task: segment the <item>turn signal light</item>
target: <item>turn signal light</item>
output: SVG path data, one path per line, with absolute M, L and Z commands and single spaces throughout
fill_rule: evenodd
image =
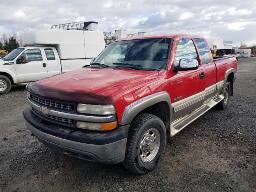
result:
M 88 130 L 106 131 L 109 131 L 115 129 L 117 127 L 117 123 L 116 121 L 107 123 L 98 123 L 84 122 L 78 121 L 76 124 L 77 128 Z
M 107 131 L 115 129 L 117 126 L 117 122 L 116 121 L 114 122 L 106 123 L 102 123 L 101 126 L 101 130 Z

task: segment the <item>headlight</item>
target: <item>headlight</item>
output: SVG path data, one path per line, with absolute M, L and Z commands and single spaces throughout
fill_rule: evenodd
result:
M 78 104 L 77 109 L 78 112 L 81 113 L 89 114 L 100 115 L 108 115 L 115 114 L 115 107 L 112 105 L 98 105 L 82 104 Z
M 117 123 L 116 121 L 107 123 L 96 123 L 86 122 L 82 122 L 78 121 L 76 124 L 77 128 L 88 130 L 106 131 L 112 130 L 116 128 L 117 127 Z

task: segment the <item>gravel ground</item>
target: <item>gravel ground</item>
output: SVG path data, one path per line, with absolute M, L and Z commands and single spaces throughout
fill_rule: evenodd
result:
M 120 165 L 111 166 L 91 163 L 53 152 L 37 141 L 23 125 L 22 112 L 27 105 L 25 101 L 26 94 L 24 86 L 14 88 L 10 94 L 0 96 L 0 187 L 0 191 L 83 191 L 177 191 L 193 191 L 197 192 L 216 191 L 241 191 L 256 192 L 256 70 L 256 58 L 240 59 L 239 64 L 239 69 L 235 86 L 235 96 L 231 100 L 229 108 L 225 111 L 212 110 L 190 125 L 170 141 L 156 169 L 152 172 L 143 176 L 135 176 L 129 173 Z

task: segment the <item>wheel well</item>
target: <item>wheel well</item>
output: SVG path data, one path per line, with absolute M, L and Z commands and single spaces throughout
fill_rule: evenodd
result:
M 14 84 L 13 78 L 12 78 L 10 74 L 4 72 L 0 72 L 0 76 L 1 75 L 5 76 L 9 78 L 12 84 Z
M 138 115 L 144 113 L 149 113 L 154 115 L 160 118 L 164 123 L 167 129 L 168 132 L 170 129 L 170 108 L 168 103 L 166 102 L 160 102 L 158 103 L 153 105 L 145 109 L 138 114 Z
M 234 73 L 233 72 L 229 74 L 227 78 L 228 83 L 229 82 L 233 82 L 234 80 Z
M 234 73 L 233 72 L 229 74 L 227 78 L 227 82 L 231 82 L 230 83 L 231 88 L 230 86 L 231 89 L 231 96 L 233 96 L 233 87 L 234 77 Z

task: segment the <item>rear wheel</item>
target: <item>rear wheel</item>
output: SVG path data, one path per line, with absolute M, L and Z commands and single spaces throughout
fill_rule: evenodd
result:
M 164 149 L 166 142 L 166 131 L 165 126 L 162 120 L 156 116 L 151 114 L 141 114 L 135 119 L 131 125 L 129 133 L 125 159 L 123 163 L 124 167 L 133 173 L 138 174 L 145 174 L 150 171 L 154 169 L 160 156 Z
M 11 89 L 11 82 L 9 78 L 3 75 L 0 75 L 0 94 L 4 94 L 9 92 Z
M 222 94 L 223 94 L 224 98 L 219 104 L 218 102 L 217 109 L 223 110 L 227 108 L 230 98 L 231 94 L 231 86 L 230 82 L 226 82 L 224 86 Z

